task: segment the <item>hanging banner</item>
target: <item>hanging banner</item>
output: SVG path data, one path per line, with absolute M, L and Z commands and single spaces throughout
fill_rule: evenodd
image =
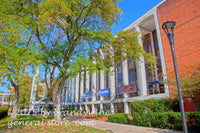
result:
M 62 98 L 61 102 L 65 102 L 65 98 Z
M 71 101 L 71 97 L 69 97 L 65 100 L 67 101 Z
M 148 85 L 152 85 L 159 84 L 161 82 L 157 80 L 155 80 L 153 81 L 148 82 Z
M 130 93 L 134 92 L 132 90 L 132 86 L 130 85 L 125 85 L 127 86 L 117 87 L 116 90 L 118 93 L 119 94 Z
M 110 95 L 110 88 L 105 88 L 107 89 L 102 89 L 97 91 L 96 93 L 96 97 L 97 96 Z
M 116 90 L 118 93 L 119 94 L 123 94 L 124 92 L 125 87 L 123 86 L 119 87 L 117 87 Z
M 92 96 L 92 92 L 89 92 L 84 94 L 84 98 L 91 98 Z

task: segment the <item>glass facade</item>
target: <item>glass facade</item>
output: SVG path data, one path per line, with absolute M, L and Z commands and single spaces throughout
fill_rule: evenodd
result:
M 110 88 L 109 83 L 109 73 L 110 72 L 106 71 L 104 73 L 104 89 L 109 88 Z M 110 99 L 110 95 L 107 95 L 103 96 L 104 100 L 109 100 Z
M 123 85 L 123 75 L 122 66 L 122 62 L 121 62 L 117 64 L 117 71 L 116 78 L 117 76 L 116 83 L 116 87 L 122 87 Z M 116 90 L 116 98 L 118 99 L 123 98 L 123 94 L 119 94 Z
M 153 71 L 149 69 L 148 68 L 147 64 L 145 64 L 146 73 L 147 89 L 147 94 L 150 95 L 159 93 L 163 93 L 164 91 L 164 86 L 162 72 L 160 56 L 158 44 L 158 41 L 156 31 L 153 31 L 152 33 L 152 37 L 151 39 L 150 33 L 143 36 L 143 46 L 144 50 L 148 53 L 150 53 L 155 56 L 156 56 L 157 60 L 157 64 L 154 64 L 155 67 Z M 152 43 L 153 41 L 153 45 Z M 154 40 L 151 40 L 152 39 Z
M 82 73 L 79 77 L 79 91 L 78 93 L 80 97 L 80 92 L 84 94 L 89 92 L 93 92 L 93 87 L 96 86 L 95 91 L 98 91 L 101 96 L 96 96 L 96 92 L 95 95 L 96 99 L 94 98 L 84 98 L 83 104 L 79 99 L 77 106 L 82 107 L 83 111 L 86 106 L 89 111 L 93 110 L 97 111 L 104 110 L 111 110 L 111 107 L 114 111 L 112 112 L 127 112 L 128 105 L 133 101 L 138 99 L 140 100 L 145 97 L 146 99 L 150 98 L 154 98 L 154 94 L 165 93 L 164 89 L 162 69 L 161 63 L 160 50 L 158 42 L 157 34 L 155 30 L 153 32 L 145 31 L 141 27 L 142 35 L 142 42 L 139 44 L 143 45 L 144 50 L 148 53 L 150 53 L 154 56 L 156 56 L 157 62 L 156 64 L 152 64 L 153 66 L 152 70 L 149 69 L 146 61 L 142 62 L 137 62 L 132 58 L 128 58 L 127 61 L 115 62 L 116 66 L 112 66 L 111 70 L 114 69 L 114 71 L 108 71 L 98 70 L 95 75 L 93 74 L 86 75 L 87 72 Z M 106 90 L 99 91 L 101 89 L 105 89 L 108 88 L 114 93 L 115 92 L 112 101 L 109 94 L 101 94 L 106 92 Z M 74 92 L 70 92 L 71 80 L 68 80 L 68 86 L 67 90 L 68 90 L 67 96 L 69 97 Z M 96 80 L 96 84 L 94 86 L 93 81 Z M 164 97 L 162 95 L 155 95 L 155 97 L 160 96 Z M 119 52 L 114 52 L 115 54 L 119 54 Z M 137 63 L 141 63 L 138 66 Z M 104 57 L 107 55 L 105 53 Z M 94 101 L 91 100 L 94 99 Z
M 129 85 L 133 86 L 132 87 L 132 91 L 134 91 L 132 93 L 128 93 L 128 95 L 129 97 L 138 96 L 138 89 L 137 78 L 137 74 L 135 61 L 131 58 L 129 58 L 128 61 L 128 75 Z
M 100 90 L 100 81 L 101 77 L 100 73 L 96 72 L 96 91 Z M 100 96 L 96 96 L 96 100 L 100 100 Z M 100 71 L 100 70 L 99 69 L 99 71 Z

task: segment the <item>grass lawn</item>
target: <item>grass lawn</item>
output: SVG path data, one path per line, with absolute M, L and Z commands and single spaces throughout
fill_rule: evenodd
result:
M 41 116 L 17 116 L 17 118 L 15 119 L 10 119 L 10 117 L 8 116 L 1 120 L 0 121 L 0 132 L 19 133 L 25 133 L 29 132 L 34 133 L 38 132 L 43 133 L 55 132 L 60 133 L 64 132 L 71 133 L 106 133 L 106 131 L 104 131 L 97 129 L 85 126 L 73 124 L 59 124 L 59 121 L 56 125 L 56 123 L 52 124 L 53 123 L 49 124 L 49 122 L 52 122 L 53 117 L 50 117 L 44 118 Z M 60 121 L 60 123 L 64 122 L 66 121 Z M 40 123 L 41 124 L 38 124 L 36 123 Z M 21 125 L 25 124 L 24 125 L 24 126 Z M 31 123 L 32 121 L 32 125 Z M 27 127 L 26 125 L 27 123 Z M 9 127 L 10 125 L 10 129 Z

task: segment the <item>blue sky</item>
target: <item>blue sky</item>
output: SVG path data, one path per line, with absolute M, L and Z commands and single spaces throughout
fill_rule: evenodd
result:
M 119 25 L 114 25 L 112 29 L 113 34 L 116 35 L 117 31 L 123 30 L 125 28 L 140 17 L 156 5 L 163 0 L 123 0 L 119 2 L 119 7 L 122 11 L 123 13 L 121 16 L 121 20 L 119 21 Z M 0 84 L 0 91 L 9 92 L 8 87 L 6 86 L 1 86 Z

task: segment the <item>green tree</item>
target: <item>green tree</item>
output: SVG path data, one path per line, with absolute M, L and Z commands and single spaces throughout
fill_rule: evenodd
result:
M 87 1 L 74 0 L 70 1 L 56 0 L 47 0 L 39 3 L 39 12 L 37 20 L 35 22 L 39 25 L 35 30 L 35 35 L 36 35 L 45 55 L 44 56 L 44 62 L 50 65 L 55 66 L 60 71 L 55 81 L 57 83 L 56 94 L 56 112 L 60 111 L 60 100 L 62 89 L 64 85 L 64 81 L 69 77 L 76 73 L 68 72 L 71 62 L 71 61 L 75 60 L 77 54 L 83 52 L 87 52 L 88 49 L 95 49 L 97 45 L 94 43 L 102 43 L 108 38 L 103 38 L 106 36 L 110 36 L 113 34 L 110 34 L 111 27 L 119 18 L 121 11 L 117 6 L 118 0 L 108 1 L 100 1 L 102 0 L 93 1 L 85 0 Z M 59 113 L 56 114 L 54 119 L 60 119 Z
M 3 0 L 1 1 L 0 10 L 1 8 L 0 14 L 1 18 L 0 19 L 0 57 L 1 55 L 0 62 L 0 76 L 2 80 L 1 79 L 1 84 L 9 84 L 14 87 L 15 94 L 14 98 L 14 102 L 13 111 L 11 116 L 12 118 L 16 116 L 16 114 L 18 106 L 19 92 L 20 86 L 24 83 L 24 79 L 28 74 L 26 71 L 27 68 L 32 66 L 33 68 L 33 64 L 37 64 L 36 53 L 39 53 L 38 52 L 35 46 L 33 45 L 32 41 L 33 35 L 31 31 L 30 32 L 31 22 L 31 17 L 26 15 L 26 13 L 28 10 L 28 4 L 21 0 Z
M 24 79 L 25 79 L 23 84 L 21 86 L 19 90 L 19 102 L 18 106 L 20 107 L 24 106 L 22 107 L 28 108 L 30 104 L 31 87 L 32 85 L 32 78 L 28 76 L 25 76 Z
M 121 52 L 130 52 L 133 54 L 115 54 L 115 60 L 122 60 L 126 58 L 130 55 L 132 57 L 139 57 L 143 54 L 147 58 L 149 62 L 155 62 L 151 55 L 145 53 L 140 46 L 137 41 L 137 34 L 133 33 L 132 34 L 127 31 L 118 33 L 118 38 L 115 38 L 111 33 L 111 26 L 119 20 L 119 15 L 121 14 L 121 10 L 117 6 L 119 0 L 97 0 L 93 1 L 89 0 L 73 0 L 69 1 L 59 0 L 45 0 L 38 4 L 37 13 L 37 19 L 34 19 L 35 26 L 34 32 L 42 48 L 43 54 L 43 61 L 50 66 L 53 67 L 59 71 L 54 80 L 53 88 L 56 94 L 56 108 L 55 112 L 60 112 L 61 97 L 61 93 L 64 85 L 64 81 L 68 78 L 73 76 L 83 71 L 88 71 L 92 72 L 95 71 L 99 72 L 99 70 L 103 69 L 108 70 L 109 65 L 108 64 L 110 58 L 102 59 L 98 57 L 98 53 L 92 53 L 95 49 L 104 44 L 108 43 L 116 49 L 121 48 Z M 55 115 L 55 120 L 60 120 L 61 117 L 59 113 Z M 96 59 L 96 64 L 92 61 Z M 139 58 L 134 58 L 135 60 L 139 60 Z M 87 58 L 85 57 L 90 56 Z

